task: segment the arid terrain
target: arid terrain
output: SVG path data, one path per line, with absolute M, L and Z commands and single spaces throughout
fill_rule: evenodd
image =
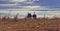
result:
M 0 31 L 60 31 L 60 18 L 52 18 L 54 19 L 43 18 L 33 19 L 27 18 L 25 19 L 0 19 Z M 15 20 L 16 20 L 16 21 L 15 22 Z

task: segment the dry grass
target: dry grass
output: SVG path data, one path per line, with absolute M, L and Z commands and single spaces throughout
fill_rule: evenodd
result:
M 45 18 L 44 20 L 44 18 L 40 19 L 30 19 L 26 18 L 26 20 L 24 19 L 17 19 L 17 21 L 14 21 L 14 19 L 6 19 L 2 21 L 0 18 L 0 31 L 59 31 L 60 29 L 60 18 L 48 19 Z

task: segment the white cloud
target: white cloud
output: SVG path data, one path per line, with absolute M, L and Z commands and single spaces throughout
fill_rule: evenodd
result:
M 26 0 L 9 0 L 12 2 L 24 2 L 28 0 Z
M 25 10 L 25 8 L 29 9 L 33 10 L 31 9 L 35 9 L 38 10 L 36 9 L 41 10 L 59 10 L 57 9 L 53 9 L 47 8 L 44 6 L 37 6 L 39 5 L 35 6 L 28 6 L 24 7 L 21 5 L 29 5 L 27 4 L 31 5 L 35 5 L 33 4 L 37 5 L 33 2 L 36 0 L 32 0 L 32 2 L 27 2 L 30 0 L 0 0 L 1 1 L 9 1 L 9 3 L 12 2 L 16 2 L 13 4 L 0 4 L 0 6 L 6 6 L 10 7 L 11 6 L 18 7 L 22 6 Z M 22 2 L 22 4 L 19 3 Z
M 0 6 L 4 6 L 7 7 L 8 5 L 8 7 L 12 6 L 16 6 L 18 4 L 0 4 Z
M 10 0 L 8 1 L 15 2 L 29 2 L 40 1 L 38 0 Z
M 24 7 L 23 8 L 23 9 L 32 10 L 48 10 L 50 9 L 42 6 L 26 6 Z

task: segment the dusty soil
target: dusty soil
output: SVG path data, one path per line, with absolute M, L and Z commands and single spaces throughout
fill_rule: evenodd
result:
M 37 19 L 30 19 L 26 18 L 28 19 L 17 19 L 16 21 L 13 19 L 5 19 L 1 20 L 0 18 L 0 31 L 60 31 L 60 18 L 49 19 L 45 18 L 39 19 L 41 18 Z

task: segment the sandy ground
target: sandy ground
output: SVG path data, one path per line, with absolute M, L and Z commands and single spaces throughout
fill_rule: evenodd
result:
M 28 18 L 24 19 L 17 19 L 17 21 L 16 21 L 13 19 L 7 19 L 1 20 L 0 18 L 0 31 L 60 31 L 60 18 L 50 19 L 46 19 L 48 18 L 44 19 L 45 18 L 40 19 L 41 18 L 37 19 L 33 19 Z

